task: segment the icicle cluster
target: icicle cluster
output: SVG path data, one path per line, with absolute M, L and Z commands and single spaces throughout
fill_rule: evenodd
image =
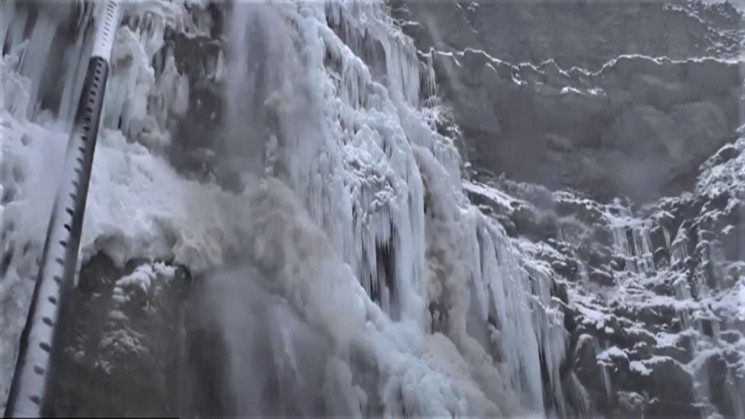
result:
M 412 43 L 391 23 L 382 2 L 329 1 L 320 3 L 282 5 L 281 14 L 288 23 L 289 38 L 301 45 L 295 76 L 302 80 L 284 91 L 276 104 L 282 153 L 291 187 L 303 198 L 312 217 L 323 227 L 370 297 L 395 319 L 414 323 L 424 333 L 443 333 L 455 344 L 469 366 L 469 372 L 483 393 L 507 411 L 515 411 L 508 395 L 513 390 L 528 410 L 542 413 L 544 406 L 541 359 L 550 378 L 550 404 L 563 411 L 564 396 L 559 373 L 566 345 L 562 318 L 550 296 L 550 278 L 545 271 L 527 272 L 504 233 L 467 202 L 461 189 L 460 158 L 451 140 L 435 132 L 433 110 L 420 107 L 423 86 L 431 86 L 431 68 L 418 61 Z M 323 120 L 307 123 L 307 107 L 323 110 Z M 304 123 L 299 127 L 294 123 L 301 118 Z
M 225 254 L 249 242 L 258 259 L 275 268 L 286 295 L 315 325 L 364 354 L 380 370 L 379 388 L 371 389 L 383 399 L 383 413 L 393 415 L 490 415 L 564 410 L 564 392 L 559 375 L 566 345 L 561 315 L 550 295 L 551 278 L 543 265 L 525 263 L 522 252 L 497 225 L 471 205 L 462 190 L 461 161 L 453 140 L 436 132 L 440 110 L 422 105 L 436 90 L 431 62 L 422 63 L 412 42 L 393 23 L 383 1 L 328 0 L 323 2 L 275 2 L 262 12 L 238 6 L 231 14 L 229 39 L 250 41 L 245 28 L 255 17 L 244 13 L 267 13 L 265 22 L 277 23 L 264 38 L 281 55 L 248 56 L 233 44 L 224 63 L 227 107 L 226 135 L 241 135 L 225 143 L 239 150 L 262 150 L 267 156 L 267 171 L 283 181 L 303 203 L 302 209 L 290 202 L 279 183 L 257 193 L 277 205 L 262 208 L 248 191 L 236 196 L 180 178 L 153 152 L 172 142 L 165 125 L 170 116 L 184 114 L 191 85 L 177 69 L 172 50 L 162 54 L 168 28 L 189 33 L 200 32 L 200 25 L 189 19 L 183 2 L 148 1 L 128 3 L 127 18 L 118 33 L 104 118 L 105 126 L 122 133 L 104 132 L 97 154 L 82 246 L 85 257 L 104 249 L 118 265 L 133 257 L 165 258 L 184 264 L 198 273 L 223 263 Z M 39 102 L 41 59 L 20 52 L 13 55 L 30 64 L 9 63 L 27 79 L 12 79 L 1 103 L 17 117 Z M 258 132 L 231 128 L 246 127 L 240 94 L 253 92 L 258 80 L 234 73 L 256 58 L 266 61 L 271 71 L 263 81 L 268 90 L 254 111 L 267 115 Z M 31 48 L 12 41 L 13 49 L 27 53 L 49 50 L 56 25 L 32 25 Z M 85 51 L 84 33 L 75 32 L 75 49 L 64 49 L 74 64 Z M 21 31 L 6 16 L 24 15 L 2 11 L 0 36 Z M 64 86 L 80 86 L 79 72 L 71 65 Z M 364 406 L 368 398 L 356 391 L 354 406 Z M 321 233 L 308 226 L 301 212 L 307 212 Z

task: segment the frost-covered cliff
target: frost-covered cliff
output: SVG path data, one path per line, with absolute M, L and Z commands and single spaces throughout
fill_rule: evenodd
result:
M 440 85 L 448 61 L 472 58 L 513 82 L 514 68 L 477 52 L 419 51 L 429 46 L 404 34 L 385 1 L 211 2 L 205 0 L 144 0 L 124 3 L 124 19 L 118 32 L 84 225 L 78 286 L 63 316 L 66 331 L 54 389 L 57 415 L 444 415 L 475 416 L 680 414 L 741 415 L 743 283 L 739 273 L 740 254 L 691 259 L 697 248 L 716 249 L 698 226 L 735 215 L 738 205 L 719 202 L 711 193 L 739 194 L 731 177 L 741 170 L 738 144 L 708 162 L 694 192 L 659 202 L 644 213 L 624 204 L 600 204 L 575 192 L 551 191 L 506 180 L 474 181 L 460 152 L 469 149 L 467 109 L 459 107 L 451 85 Z M 54 157 L 64 148 L 71 107 L 82 80 L 78 64 L 88 51 L 95 6 L 7 0 L 1 6 L 0 120 L 3 247 L 0 288 L 0 393 L 4 399 L 30 297 L 59 168 Z M 623 76 L 586 73 L 565 85 L 579 91 L 618 85 Z M 712 98 L 699 91 L 692 100 L 719 106 L 735 94 L 725 85 Z M 722 224 L 705 225 L 706 231 L 738 234 L 739 217 Z M 526 65 L 516 77 L 542 76 L 544 68 Z M 485 84 L 494 96 L 514 94 L 501 83 Z M 675 63 L 670 71 L 695 72 L 696 65 Z M 727 131 L 738 118 L 727 116 L 715 128 Z M 649 81 L 666 65 L 652 60 Z M 551 68 L 562 83 L 572 78 L 550 63 Z M 703 271 L 715 266 L 728 275 L 711 276 Z M 720 60 L 715 66 L 728 76 L 731 68 Z M 669 382 L 682 383 L 682 391 L 670 392 Z M 720 372 L 700 372 L 709 363 Z

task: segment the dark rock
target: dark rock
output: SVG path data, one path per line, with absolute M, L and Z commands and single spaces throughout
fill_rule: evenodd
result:
M 633 347 L 629 351 L 629 356 L 632 361 L 639 361 L 651 358 L 653 355 L 653 350 L 656 343 L 654 337 L 650 334 L 646 334 L 648 340 L 635 343 Z
M 91 258 L 88 262 L 81 267 L 81 271 L 79 275 L 78 286 L 78 290 L 88 295 L 99 293 L 110 290 L 114 283 L 121 275 L 121 270 L 117 269 L 113 261 L 105 253 L 98 253 Z
M 615 271 L 622 271 L 626 268 L 627 262 L 627 261 L 624 257 L 616 255 L 617 256 L 614 256 L 610 263 L 610 268 Z
M 576 280 L 576 267 L 574 264 L 570 264 L 568 260 L 555 260 L 551 262 L 551 266 L 553 270 L 569 280 Z
M 53 389 L 55 416 L 172 416 L 177 414 L 178 385 L 179 321 L 181 305 L 189 282 L 189 273 L 182 268 L 146 262 L 122 270 L 116 269 L 110 259 L 101 253 L 83 265 L 80 282 L 85 287 L 74 289 L 63 313 L 61 326 L 65 331 L 56 367 L 58 371 Z M 151 275 L 148 281 L 121 281 L 136 269 L 143 269 Z M 173 275 L 165 279 L 155 266 L 173 270 Z
M 654 397 L 649 407 L 649 413 L 655 417 L 673 415 L 677 417 L 691 417 L 700 414 L 698 409 L 694 404 L 693 377 L 688 373 L 683 365 L 671 358 L 664 358 L 658 362 L 646 364 L 651 371 L 650 378 L 650 396 Z
M 674 291 L 670 284 L 666 282 L 660 282 L 652 285 L 651 289 L 655 294 L 660 295 L 670 295 L 674 294 Z
M 538 240 L 543 236 L 543 228 L 541 216 L 535 209 L 531 208 L 526 204 L 521 205 L 513 211 L 510 217 L 511 220 L 515 226 L 518 234 Z
M 732 399 L 736 392 L 736 385 L 734 377 L 730 373 L 728 363 L 722 355 L 718 353 L 707 358 L 705 366 L 709 382 L 709 388 L 712 403 L 717 407 L 719 413 L 727 417 L 737 417 L 737 410 L 736 406 L 743 402 L 738 399 Z
M 665 401 L 658 398 L 653 398 L 650 402 L 647 408 L 647 414 L 653 417 L 668 418 L 666 417 L 685 418 L 699 418 L 701 414 L 699 409 L 690 402 Z
M 612 257 L 612 253 L 610 249 L 606 247 L 595 244 L 590 247 L 585 255 L 582 255 L 586 257 L 586 263 L 589 269 L 596 269 L 605 270 L 605 268 L 610 262 Z
M 743 338 L 742 334 L 736 330 L 725 330 L 720 333 L 720 338 L 724 341 L 731 344 L 734 343 L 738 342 L 739 340 Z
M 653 255 L 653 260 L 656 268 L 659 269 L 663 268 L 669 265 L 670 261 L 670 256 L 669 252 L 667 248 L 662 247 L 654 250 Z

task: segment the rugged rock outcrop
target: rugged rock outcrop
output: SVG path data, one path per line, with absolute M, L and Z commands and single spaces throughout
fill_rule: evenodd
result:
M 725 60 L 739 47 L 741 15 L 728 3 L 708 6 L 695 2 L 605 4 L 601 2 L 549 2 L 518 4 L 511 2 L 444 3 L 423 7 L 421 2 L 405 2 L 397 7 L 399 18 L 418 21 L 404 26 L 417 42 L 425 59 L 433 60 L 442 97 L 450 104 L 467 144 L 469 159 L 476 170 L 503 173 L 514 179 L 542 184 L 552 189 L 571 187 L 587 192 L 604 202 L 620 194 L 644 201 L 683 191 L 692 184 L 697 166 L 722 145 L 733 140 L 740 120 L 741 62 Z
M 88 261 L 82 268 L 78 287 L 73 291 L 70 304 L 63 318 L 63 348 L 56 356 L 57 379 L 53 387 L 55 416 L 170 416 L 178 414 L 180 384 L 181 311 L 191 280 L 189 273 L 184 268 L 171 266 L 163 262 L 139 261 L 133 260 L 123 269 L 117 269 L 113 261 L 101 252 Z

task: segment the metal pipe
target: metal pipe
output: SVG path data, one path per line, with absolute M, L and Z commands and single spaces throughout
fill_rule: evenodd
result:
M 64 170 L 54 203 L 48 229 L 38 275 L 26 324 L 21 336 L 18 358 L 5 412 L 6 418 L 25 417 L 39 417 L 48 415 L 53 401 L 48 399 L 54 373 L 51 357 L 59 340 L 58 322 L 60 310 L 73 287 L 88 189 L 109 68 L 109 63 L 115 35 L 119 22 L 119 0 L 107 0 L 98 23 L 93 50 L 88 64 L 85 81 L 75 116 L 65 155 Z

